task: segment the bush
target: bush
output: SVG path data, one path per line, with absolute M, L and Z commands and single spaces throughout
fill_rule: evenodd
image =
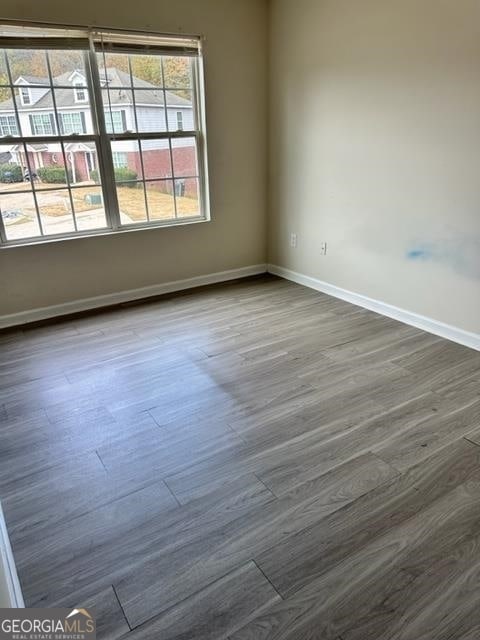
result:
M 115 168 L 114 173 L 116 182 L 120 182 L 133 181 L 137 179 L 137 173 L 129 168 Z M 90 177 L 94 182 L 99 183 L 100 181 L 99 176 L 99 172 L 96 170 L 92 170 L 90 173 Z M 122 185 L 128 187 L 135 188 L 136 184 L 132 182 L 132 184 L 128 184 Z
M 46 166 L 46 167 L 37 168 L 36 172 L 41 180 L 46 183 L 67 183 L 67 174 L 64 166 Z M 68 174 L 71 182 L 72 177 L 70 169 Z
M 23 172 L 21 166 L 13 163 L 6 163 L 0 165 L 0 182 L 6 183 L 17 182 L 23 182 Z

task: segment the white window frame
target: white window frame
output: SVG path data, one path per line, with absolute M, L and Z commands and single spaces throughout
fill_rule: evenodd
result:
M 51 136 L 55 135 L 55 127 L 52 121 L 52 112 L 44 112 L 42 113 L 33 113 L 28 115 L 31 117 L 32 128 L 31 132 L 32 136 Z
M 128 157 L 126 152 L 118 152 L 112 151 L 112 157 L 114 169 L 123 168 L 128 168 Z
M 18 136 L 19 132 L 16 119 L 14 114 L 0 114 L 0 134 L 3 136 Z M 5 120 L 5 122 L 2 121 Z
M 72 142 L 95 143 L 97 151 L 97 165 L 101 178 L 106 221 L 106 227 L 92 230 L 77 230 L 75 221 L 75 231 L 53 235 L 44 234 L 40 220 L 40 213 L 37 205 L 37 215 L 41 235 L 18 240 L 8 239 L 0 211 L 0 247 L 34 244 L 83 237 L 205 222 L 210 220 L 207 158 L 203 65 L 201 38 L 197 36 L 186 36 L 158 35 L 142 32 L 107 31 L 94 29 L 65 28 L 43 25 L 20 26 L 0 24 L 0 55 L 4 55 L 2 50 L 13 47 L 36 50 L 76 48 L 84 51 L 87 75 L 85 91 L 92 115 L 94 134 L 64 135 L 59 129 L 59 111 L 54 103 L 55 130 L 53 135 L 28 136 L 21 130 L 19 112 L 15 103 L 15 115 L 20 135 L 16 138 L 26 151 L 29 145 L 54 141 L 60 143 L 64 155 L 64 146 Z M 145 54 L 152 55 L 152 51 L 160 56 L 183 56 L 191 58 L 191 91 L 196 127 L 187 131 L 171 131 L 166 117 L 167 131 L 107 133 L 102 95 L 102 87 L 97 60 L 97 53 L 106 43 L 109 47 L 108 52 L 122 51 L 136 53 L 145 49 Z M 174 188 L 175 218 L 154 219 L 126 224 L 121 222 L 115 181 L 113 157 L 111 145 L 113 141 L 136 141 L 162 139 L 167 141 L 172 155 L 172 142 L 177 138 L 194 138 L 196 145 L 197 168 L 192 179 L 197 179 L 198 191 L 199 214 L 186 217 L 178 215 L 176 197 Z M 13 77 L 9 70 L 9 87 L 14 91 Z M 35 201 L 36 186 L 33 180 L 31 187 Z M 173 176 L 172 180 L 183 180 L 184 176 Z M 146 187 L 148 181 L 144 175 L 142 181 Z M 163 86 L 164 97 L 169 89 Z M 54 85 L 50 70 L 50 84 Z M 28 154 L 24 154 L 29 165 Z M 143 165 L 143 155 L 139 156 Z
M 31 91 L 29 87 L 28 86 L 20 85 L 19 88 L 20 97 L 22 106 L 28 106 L 32 104 L 32 100 Z M 25 96 L 27 96 L 27 100 L 26 101 Z
M 88 101 L 87 89 L 85 85 L 80 81 L 76 81 L 74 84 L 74 99 L 76 103 L 84 103 Z
M 81 128 L 80 134 L 85 134 L 86 132 L 84 128 L 84 120 L 82 117 L 82 113 L 77 111 L 72 112 L 68 111 L 60 111 L 59 114 L 60 117 L 62 130 L 64 135 L 70 135 L 78 133 Z M 80 127 L 74 127 L 73 121 L 75 116 L 78 116 L 80 123 Z M 66 125 L 66 121 L 71 120 Z
M 184 117 L 183 111 L 177 111 L 176 115 L 177 121 L 177 131 L 183 131 L 184 129 Z
M 117 109 L 113 108 L 110 110 L 104 109 L 105 123 L 106 133 L 110 135 L 113 134 L 123 133 L 124 131 L 123 120 L 122 109 Z M 116 120 L 118 116 L 119 120 L 119 123 Z M 119 124 L 120 126 L 116 126 Z

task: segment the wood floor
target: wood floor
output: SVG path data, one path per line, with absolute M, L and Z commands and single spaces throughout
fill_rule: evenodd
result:
M 95 606 L 101 639 L 169 640 L 478 640 L 480 633 L 480 353 L 476 352 L 283 280 L 265 277 L 209 288 L 54 325 L 0 335 L 0 494 L 27 606 Z

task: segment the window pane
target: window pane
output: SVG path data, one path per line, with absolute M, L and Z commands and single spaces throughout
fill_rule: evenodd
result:
M 195 119 L 192 101 L 192 96 L 190 91 L 184 91 L 181 96 L 178 92 L 166 91 L 166 95 L 169 131 L 174 132 L 179 130 L 192 131 L 196 129 Z
M 74 205 L 75 214 L 78 230 L 88 230 L 105 228 L 107 225 L 103 200 L 102 190 L 100 186 L 91 185 L 91 186 L 72 189 L 72 197 Z
M 87 78 L 85 69 L 84 52 L 76 50 L 52 50 L 48 52 L 48 56 L 54 85 L 68 86 L 68 87 L 76 85 L 86 87 L 87 85 Z
M 146 182 L 146 190 L 150 220 L 167 220 L 175 218 L 175 206 L 173 194 L 173 182 L 169 180 L 167 181 L 162 181 Z
M 6 50 L 0 50 L 0 87 L 2 87 L 9 84 L 6 62 L 5 58 L 6 56 Z M 0 102 L 5 99 L 5 94 L 0 91 Z
M 139 55 L 135 54 L 130 56 L 131 68 L 133 79 L 133 87 L 163 87 L 161 56 L 157 55 Z
M 19 145 L 3 144 L 0 147 L 0 191 L 8 191 L 14 189 L 18 190 L 23 188 L 22 184 L 24 179 L 22 167 L 17 149 Z
M 164 56 L 163 59 L 164 79 L 166 88 L 179 88 L 192 89 L 192 83 L 191 58 L 186 56 Z
M 116 88 L 131 87 L 129 68 L 128 55 L 124 54 L 108 53 L 97 53 L 97 62 L 99 69 L 100 83 L 103 89 L 112 88 Z
M 196 138 L 190 138 L 172 139 L 172 153 L 174 174 L 176 178 L 187 176 L 198 176 L 198 169 L 196 143 Z
M 167 130 L 166 125 L 164 91 L 155 89 L 141 89 L 134 92 L 135 98 L 136 112 L 139 132 L 164 132 Z M 173 114 L 168 118 L 173 117 Z
M 99 179 L 97 153 L 95 143 L 78 141 L 74 142 L 65 143 L 65 150 L 68 172 L 68 177 L 70 184 L 75 185 L 98 183 Z
M 17 194 L 9 193 L 3 184 L 0 193 L 0 209 L 5 229 L 6 235 L 8 240 L 17 240 L 34 237 L 41 235 L 39 226 L 36 214 L 36 210 L 32 192 Z
M 37 91 L 40 96 L 42 88 L 49 85 L 48 72 L 45 50 L 33 49 L 11 49 L 7 51 L 8 62 L 14 85 L 15 84 L 27 83 L 34 88 L 34 96 Z
M 120 212 L 120 216 L 122 224 L 131 224 L 137 222 L 143 222 L 147 221 L 147 216 L 143 183 L 139 182 L 133 183 L 117 183 L 117 194 Z
M 51 191 L 41 191 L 37 192 L 36 196 L 41 218 L 43 230 L 45 235 L 62 234 L 71 232 L 75 230 L 70 199 L 68 189 L 63 188 Z
M 138 141 L 134 140 L 111 141 L 112 158 L 114 166 L 115 176 L 117 182 L 124 182 L 130 180 L 142 179 L 142 173 Z
M 135 131 L 135 124 L 132 106 L 124 105 L 125 108 L 121 109 L 114 106 L 110 107 L 107 102 L 104 108 L 106 131 L 110 134 L 123 133 L 127 131 Z
M 141 144 L 143 164 L 146 179 L 153 179 L 172 178 L 172 172 L 171 159 L 169 142 L 165 139 L 160 139 L 156 140 L 142 140 Z
M 66 187 L 69 181 L 72 177 L 71 166 L 68 161 L 67 155 L 67 167 L 65 167 L 61 146 L 59 143 L 45 144 L 47 143 L 27 144 L 29 164 L 25 161 L 25 154 L 21 152 L 22 162 L 24 168 L 26 181 L 34 180 L 36 190 L 42 190 Z M 31 177 L 29 172 L 28 165 L 31 169 Z
M 177 213 L 178 217 L 195 217 L 201 215 L 199 192 L 199 182 L 197 178 L 175 179 L 175 188 L 177 207 Z

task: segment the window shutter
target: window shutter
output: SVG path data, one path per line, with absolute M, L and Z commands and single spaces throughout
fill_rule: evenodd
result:
M 56 128 L 54 114 L 50 113 L 52 114 L 49 114 L 50 117 L 51 127 L 53 134 L 56 134 Z
M 127 129 L 126 120 L 126 113 L 123 109 L 121 112 L 122 124 L 122 130 L 124 133 Z
M 81 129 L 80 133 L 85 134 L 86 132 L 86 127 L 85 114 L 84 112 L 80 112 L 81 124 Z
M 29 115 L 30 126 L 32 135 L 36 135 L 35 133 L 33 117 L 32 115 Z

